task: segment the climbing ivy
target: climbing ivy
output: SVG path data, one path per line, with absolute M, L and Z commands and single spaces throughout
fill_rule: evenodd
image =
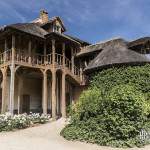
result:
M 150 126 L 149 116 L 150 112 L 150 104 L 149 100 L 150 90 L 150 65 L 144 65 L 146 66 L 141 66 L 114 68 L 109 69 L 98 72 L 91 78 L 89 89 L 81 94 L 79 101 L 73 106 L 70 112 L 71 119 L 70 120 L 70 124 L 65 127 L 61 132 L 62 136 L 69 140 L 75 140 L 84 141 L 101 145 L 117 147 L 130 147 L 139 146 L 144 144 L 148 141 L 141 141 L 139 138 L 139 133 L 142 128 L 149 128 Z

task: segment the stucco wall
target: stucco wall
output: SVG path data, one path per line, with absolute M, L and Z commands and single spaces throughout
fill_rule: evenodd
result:
M 42 107 L 41 104 L 42 106 L 42 80 L 38 79 L 22 77 L 23 81 L 23 85 L 22 90 L 21 99 L 22 101 L 23 95 L 30 95 L 30 109 L 33 110 L 31 109 L 36 109 Z M 19 86 L 18 79 L 16 76 L 15 83 L 15 93 L 14 106 L 14 110 L 17 110 L 18 108 L 18 90 Z M 9 106 L 9 98 L 10 94 L 9 96 L 10 86 L 10 76 L 8 76 L 7 79 L 7 100 L 6 98 L 7 104 L 7 110 L 10 108 L 8 108 Z

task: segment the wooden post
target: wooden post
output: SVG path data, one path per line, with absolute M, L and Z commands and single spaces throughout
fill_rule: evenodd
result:
M 80 80 L 83 81 L 83 71 L 81 67 L 80 70 Z
M 10 95 L 9 110 L 10 112 L 13 116 L 14 106 L 14 95 L 15 81 L 15 37 L 16 36 L 12 35 L 12 60 L 10 68 L 11 72 L 10 87 Z
M 55 61 L 55 40 L 52 40 L 52 116 L 55 120 L 56 118 L 56 76 Z
M 2 71 L 3 78 L 2 85 L 2 106 L 1 113 L 5 113 L 6 111 L 6 99 L 7 85 L 7 68 L 3 68 Z
M 4 64 L 6 62 L 6 58 L 7 46 L 7 39 L 5 39 L 5 44 L 4 57 Z
M 80 80 L 83 81 L 83 72 L 81 60 L 80 62 Z
M 47 74 L 45 70 L 43 73 L 43 101 L 42 99 L 43 103 L 42 102 L 43 109 L 43 113 L 46 114 L 47 114 L 47 98 L 48 100 L 47 91 Z
M 65 74 L 63 71 L 62 76 L 62 104 L 61 105 L 62 117 L 66 117 L 66 83 L 65 78 Z
M 46 54 L 47 56 L 46 47 L 46 42 L 44 42 L 44 64 L 46 64 Z
M 22 113 L 21 112 L 21 100 L 22 92 L 23 84 L 23 80 L 21 76 L 19 76 L 18 79 L 18 114 Z
M 56 116 L 56 72 L 54 69 L 52 72 L 52 116 L 55 120 Z
M 62 49 L 63 61 L 63 67 L 65 67 L 65 43 L 62 44 Z
M 55 40 L 52 40 L 52 62 L 54 68 L 55 66 Z
M 28 51 L 29 59 L 28 61 L 31 65 L 31 54 L 32 44 L 31 39 L 29 40 Z
M 71 50 L 71 58 L 72 70 L 73 75 L 74 73 L 74 52 L 72 47 Z

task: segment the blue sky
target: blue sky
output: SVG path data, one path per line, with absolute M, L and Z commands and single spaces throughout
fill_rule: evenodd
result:
M 67 33 L 73 35 L 89 42 L 94 43 L 98 42 L 102 40 L 106 40 L 115 37 L 122 37 L 128 40 L 132 40 L 144 36 L 150 36 L 150 0 L 0 0 L 0 25 L 3 25 L 20 22 L 27 22 L 32 20 L 39 16 L 39 10 L 45 8 L 49 13 L 49 17 L 56 16 L 60 16 L 63 20 L 68 30 Z

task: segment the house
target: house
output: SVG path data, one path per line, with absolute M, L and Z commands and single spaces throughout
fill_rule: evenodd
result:
M 12 114 L 16 113 L 20 114 L 21 113 L 37 112 L 46 114 L 50 113 L 54 119 L 58 116 L 66 117 L 66 110 L 68 106 L 76 101 L 81 93 L 87 86 L 87 80 L 90 74 L 90 73 L 109 66 L 118 64 L 147 63 L 150 59 L 146 54 L 150 53 L 150 38 L 144 38 L 129 42 L 119 38 L 110 40 L 103 42 L 92 44 L 69 35 L 65 34 L 66 28 L 60 17 L 54 17 L 49 19 L 48 13 L 44 10 L 40 10 L 40 17 L 29 23 L 19 23 L 0 27 L 0 67 L 1 73 L 0 77 L 1 81 L 0 100 L 0 105 L 1 113 L 4 113 L 8 111 Z

